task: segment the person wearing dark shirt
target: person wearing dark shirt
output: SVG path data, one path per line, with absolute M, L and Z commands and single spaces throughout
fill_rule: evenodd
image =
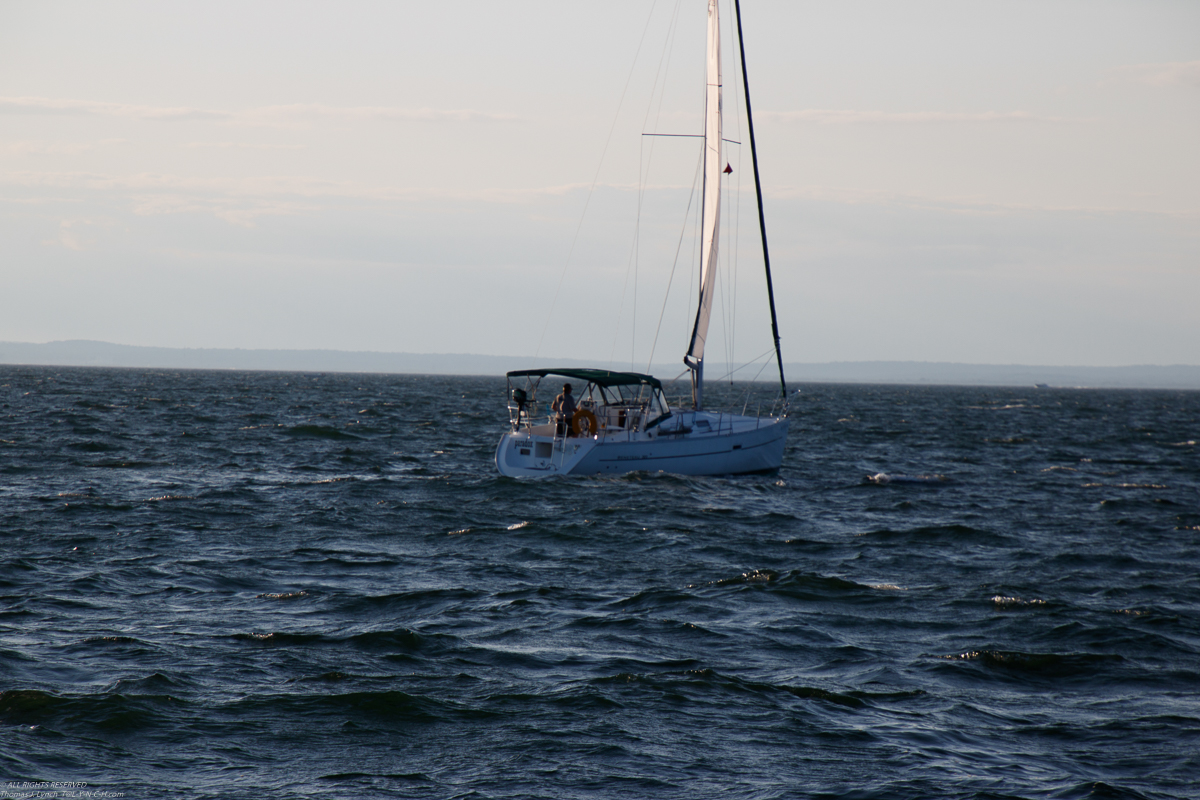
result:
M 556 427 L 557 435 L 572 436 L 571 426 L 576 409 L 576 403 L 572 393 L 572 386 L 569 382 L 563 385 L 563 392 L 556 396 L 551 408 L 556 414 Z

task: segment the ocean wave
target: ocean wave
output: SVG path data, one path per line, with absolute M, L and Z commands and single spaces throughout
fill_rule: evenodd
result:
M 306 438 L 340 440 L 359 440 L 361 437 L 336 428 L 313 424 L 302 424 L 284 428 L 281 432 L 286 436 L 297 438 Z
M 949 525 L 923 525 L 906 529 L 881 528 L 861 533 L 855 535 L 864 538 L 882 540 L 909 540 L 923 542 L 934 542 L 943 541 L 954 542 L 977 541 L 999 544 L 1001 539 L 1006 538 L 996 532 L 962 524 L 951 524 Z
M 129 734 L 167 725 L 187 706 L 186 702 L 171 695 L 151 694 L 111 694 L 59 695 L 40 690 L 25 689 L 0 691 L 0 724 L 51 728 L 66 732 L 86 730 L 108 734 Z
M 944 661 L 974 663 L 990 669 L 1004 672 L 1025 673 L 1042 677 L 1056 678 L 1060 677 L 1083 678 L 1099 669 L 1123 662 L 1125 658 L 1116 654 L 1074 653 L 1063 654 L 1053 653 L 1033 653 L 1029 652 L 987 649 L 967 651 L 938 657 Z

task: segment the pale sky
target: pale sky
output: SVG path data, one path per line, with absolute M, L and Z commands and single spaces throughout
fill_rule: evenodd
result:
M 86 339 L 154 346 L 369 350 L 578 358 L 580 364 L 646 367 L 676 252 L 681 252 L 653 361 L 682 358 L 697 276 L 692 233 L 684 228 L 698 140 L 641 137 L 641 132 L 699 133 L 702 94 L 705 0 L 445 2 L 7 2 L 0 2 L 0 341 Z M 820 2 L 744 0 L 743 14 L 785 361 L 913 360 L 1056 365 L 1200 364 L 1200 2 L 1159 0 Z M 731 147 L 723 247 L 729 265 L 716 311 L 708 354 L 713 359 L 749 360 L 770 349 L 747 145 Z M 744 142 L 732 8 L 723 0 L 726 136 Z M 667 78 L 662 103 L 650 90 L 659 65 Z

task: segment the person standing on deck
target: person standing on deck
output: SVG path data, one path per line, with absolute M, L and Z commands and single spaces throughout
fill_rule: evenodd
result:
M 563 385 L 563 392 L 556 396 L 551 408 L 556 414 L 556 435 L 567 436 L 572 436 L 572 423 L 576 408 L 576 403 L 572 393 L 572 386 L 569 382 Z

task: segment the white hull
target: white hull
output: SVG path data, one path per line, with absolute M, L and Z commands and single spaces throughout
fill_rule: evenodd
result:
M 496 452 L 496 465 L 501 474 L 511 477 L 544 477 L 554 475 L 624 474 L 633 471 L 664 472 L 685 475 L 724 475 L 770 471 L 781 467 L 789 420 L 785 417 L 754 417 L 706 412 L 677 412 L 671 430 L 640 432 L 633 431 L 572 438 L 555 437 L 550 425 L 503 434 Z

